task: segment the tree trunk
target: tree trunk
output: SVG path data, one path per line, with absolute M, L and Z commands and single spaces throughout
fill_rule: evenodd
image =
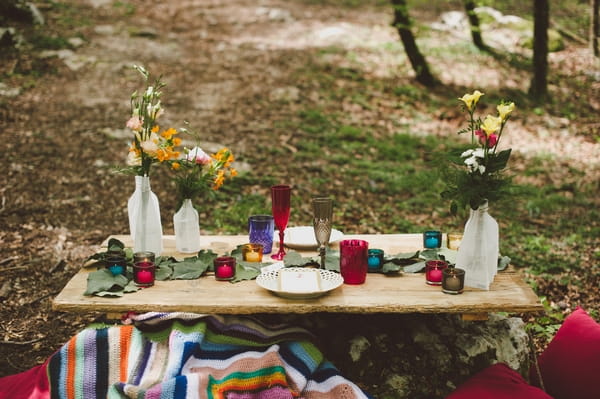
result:
M 420 52 L 418 48 L 414 37 L 411 30 L 411 23 L 406 2 L 406 0 L 391 0 L 394 7 L 394 20 L 393 24 L 397 29 L 410 62 L 416 74 L 417 81 L 426 86 L 431 87 L 437 85 L 437 81 L 430 71 L 427 63 L 424 57 Z
M 590 40 L 592 48 L 593 53 L 596 57 L 600 57 L 599 43 L 600 33 L 600 0 L 591 0 L 591 5 L 592 13 L 591 17 L 590 34 Z
M 533 56 L 533 76 L 529 92 L 530 96 L 534 99 L 540 101 L 544 101 L 547 96 L 547 83 L 548 63 L 547 59 L 548 51 L 548 37 L 549 15 L 549 0 L 534 0 L 534 33 Z
M 479 19 L 477 15 L 474 10 L 476 5 L 474 0 L 464 0 L 464 4 L 467 16 L 469 20 L 472 39 L 475 46 L 481 50 L 486 50 L 487 48 L 484 43 L 482 38 L 480 24 Z

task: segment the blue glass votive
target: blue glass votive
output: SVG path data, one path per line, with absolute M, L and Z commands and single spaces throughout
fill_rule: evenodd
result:
M 119 274 L 125 274 L 126 264 L 126 258 L 121 256 L 111 256 L 106 259 L 106 268 L 115 276 Z
M 442 243 L 442 233 L 439 231 L 425 231 L 423 234 L 423 244 L 424 248 L 429 249 L 431 249 L 440 248 Z
M 384 251 L 380 249 L 369 249 L 368 252 L 368 270 L 369 272 L 374 271 L 378 271 L 382 268 L 384 261 Z
M 248 221 L 249 235 L 249 242 L 263 245 L 263 254 L 271 253 L 273 244 L 274 224 L 274 220 L 272 215 L 254 215 L 249 217 Z

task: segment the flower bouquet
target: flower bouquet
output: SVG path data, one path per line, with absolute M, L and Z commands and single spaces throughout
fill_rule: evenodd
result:
M 199 216 L 192 204 L 192 198 L 205 193 L 218 190 L 224 183 L 226 179 L 236 176 L 237 172 L 231 165 L 234 160 L 234 156 L 229 149 L 223 148 L 216 153 L 209 156 L 199 146 L 191 149 L 185 149 L 182 158 L 170 162 L 178 195 L 178 210 L 173 217 L 176 240 L 176 247 L 179 252 L 188 253 L 198 252 L 200 248 Z
M 450 153 L 451 167 L 445 170 L 446 190 L 441 193 L 442 197 L 451 201 L 451 211 L 454 215 L 460 207 L 470 207 L 470 212 L 457 257 L 456 266 L 465 269 L 465 285 L 488 290 L 497 271 L 499 254 L 499 235 L 498 224 L 488 213 L 488 202 L 498 200 L 506 194 L 511 182 L 505 171 L 512 149 L 499 150 L 498 146 L 506 124 L 514 108 L 514 102 L 501 102 L 497 107 L 498 115 L 487 115 L 483 120 L 474 117 L 475 109 L 483 93 L 476 90 L 471 94 L 466 94 L 459 99 L 469 116 L 468 127 L 459 131 L 458 134 L 471 133 L 471 148 Z
M 179 157 L 179 152 L 175 151 L 174 147 L 180 144 L 181 140 L 174 136 L 178 133 L 174 128 L 169 128 L 162 131 L 156 121 L 163 112 L 160 99 L 161 95 L 161 89 L 165 86 L 159 77 L 140 94 L 136 90 L 131 96 L 131 116 L 125 125 L 134 132 L 134 139 L 130 146 L 127 159 L 128 168 L 121 170 L 123 172 L 135 175 L 136 188 L 128 203 L 128 211 L 130 231 L 134 244 L 134 251 L 150 251 L 160 255 L 162 251 L 162 228 L 158 198 L 151 190 L 149 177 L 152 164 L 164 162 Z M 133 66 L 137 71 L 141 73 L 145 81 L 149 81 L 149 74 L 142 66 Z

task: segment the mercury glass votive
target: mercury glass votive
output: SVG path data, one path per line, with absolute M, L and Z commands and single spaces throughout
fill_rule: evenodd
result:
M 447 248 L 453 250 L 458 250 L 463 237 L 463 233 L 447 233 Z
M 459 268 L 449 267 L 442 271 L 442 291 L 447 294 L 459 294 L 463 292 L 464 286 L 465 270 Z
M 149 287 L 154 285 L 155 277 L 155 271 L 156 267 L 154 262 L 148 261 L 143 261 L 134 263 L 133 268 L 133 277 L 134 283 L 138 286 L 145 287 Z
M 383 267 L 384 259 L 384 251 L 381 249 L 368 249 L 368 272 L 372 272 L 379 271 Z
M 232 280 L 235 276 L 236 268 L 236 262 L 235 257 L 225 256 L 215 258 L 213 262 L 215 277 L 216 280 L 224 281 L 228 281 Z
M 430 260 L 426 262 L 425 278 L 426 276 L 426 283 L 430 285 L 441 285 L 443 277 L 443 271 L 448 267 L 448 263 L 444 261 L 440 260 Z
M 423 244 L 424 248 L 429 249 L 433 249 L 440 248 L 442 243 L 442 233 L 439 231 L 429 230 L 431 231 L 425 231 L 423 234 Z
M 251 243 L 242 245 L 242 256 L 244 261 L 249 262 L 261 262 L 263 255 L 263 245 L 256 243 Z

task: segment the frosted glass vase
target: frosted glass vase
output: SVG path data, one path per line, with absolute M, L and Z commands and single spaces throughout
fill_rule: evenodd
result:
M 488 203 L 486 202 L 476 210 L 471 210 L 469 218 L 465 225 L 465 229 L 461 243 L 458 252 L 456 262 L 456 267 L 465 270 L 465 286 L 488 290 L 497 272 L 499 252 L 499 232 L 498 225 L 495 219 L 488 214 Z
M 162 251 L 162 227 L 158 197 L 151 191 L 150 184 L 150 180 L 148 176 L 135 176 L 135 190 L 128 202 L 128 214 L 129 218 L 130 232 L 133 242 L 133 248 L 134 252 L 150 251 L 159 256 Z
M 180 208 L 175 214 L 173 218 L 177 251 L 184 253 L 195 253 L 200 251 L 200 239 L 199 218 L 198 213 L 192 204 L 191 199 L 185 199 Z

